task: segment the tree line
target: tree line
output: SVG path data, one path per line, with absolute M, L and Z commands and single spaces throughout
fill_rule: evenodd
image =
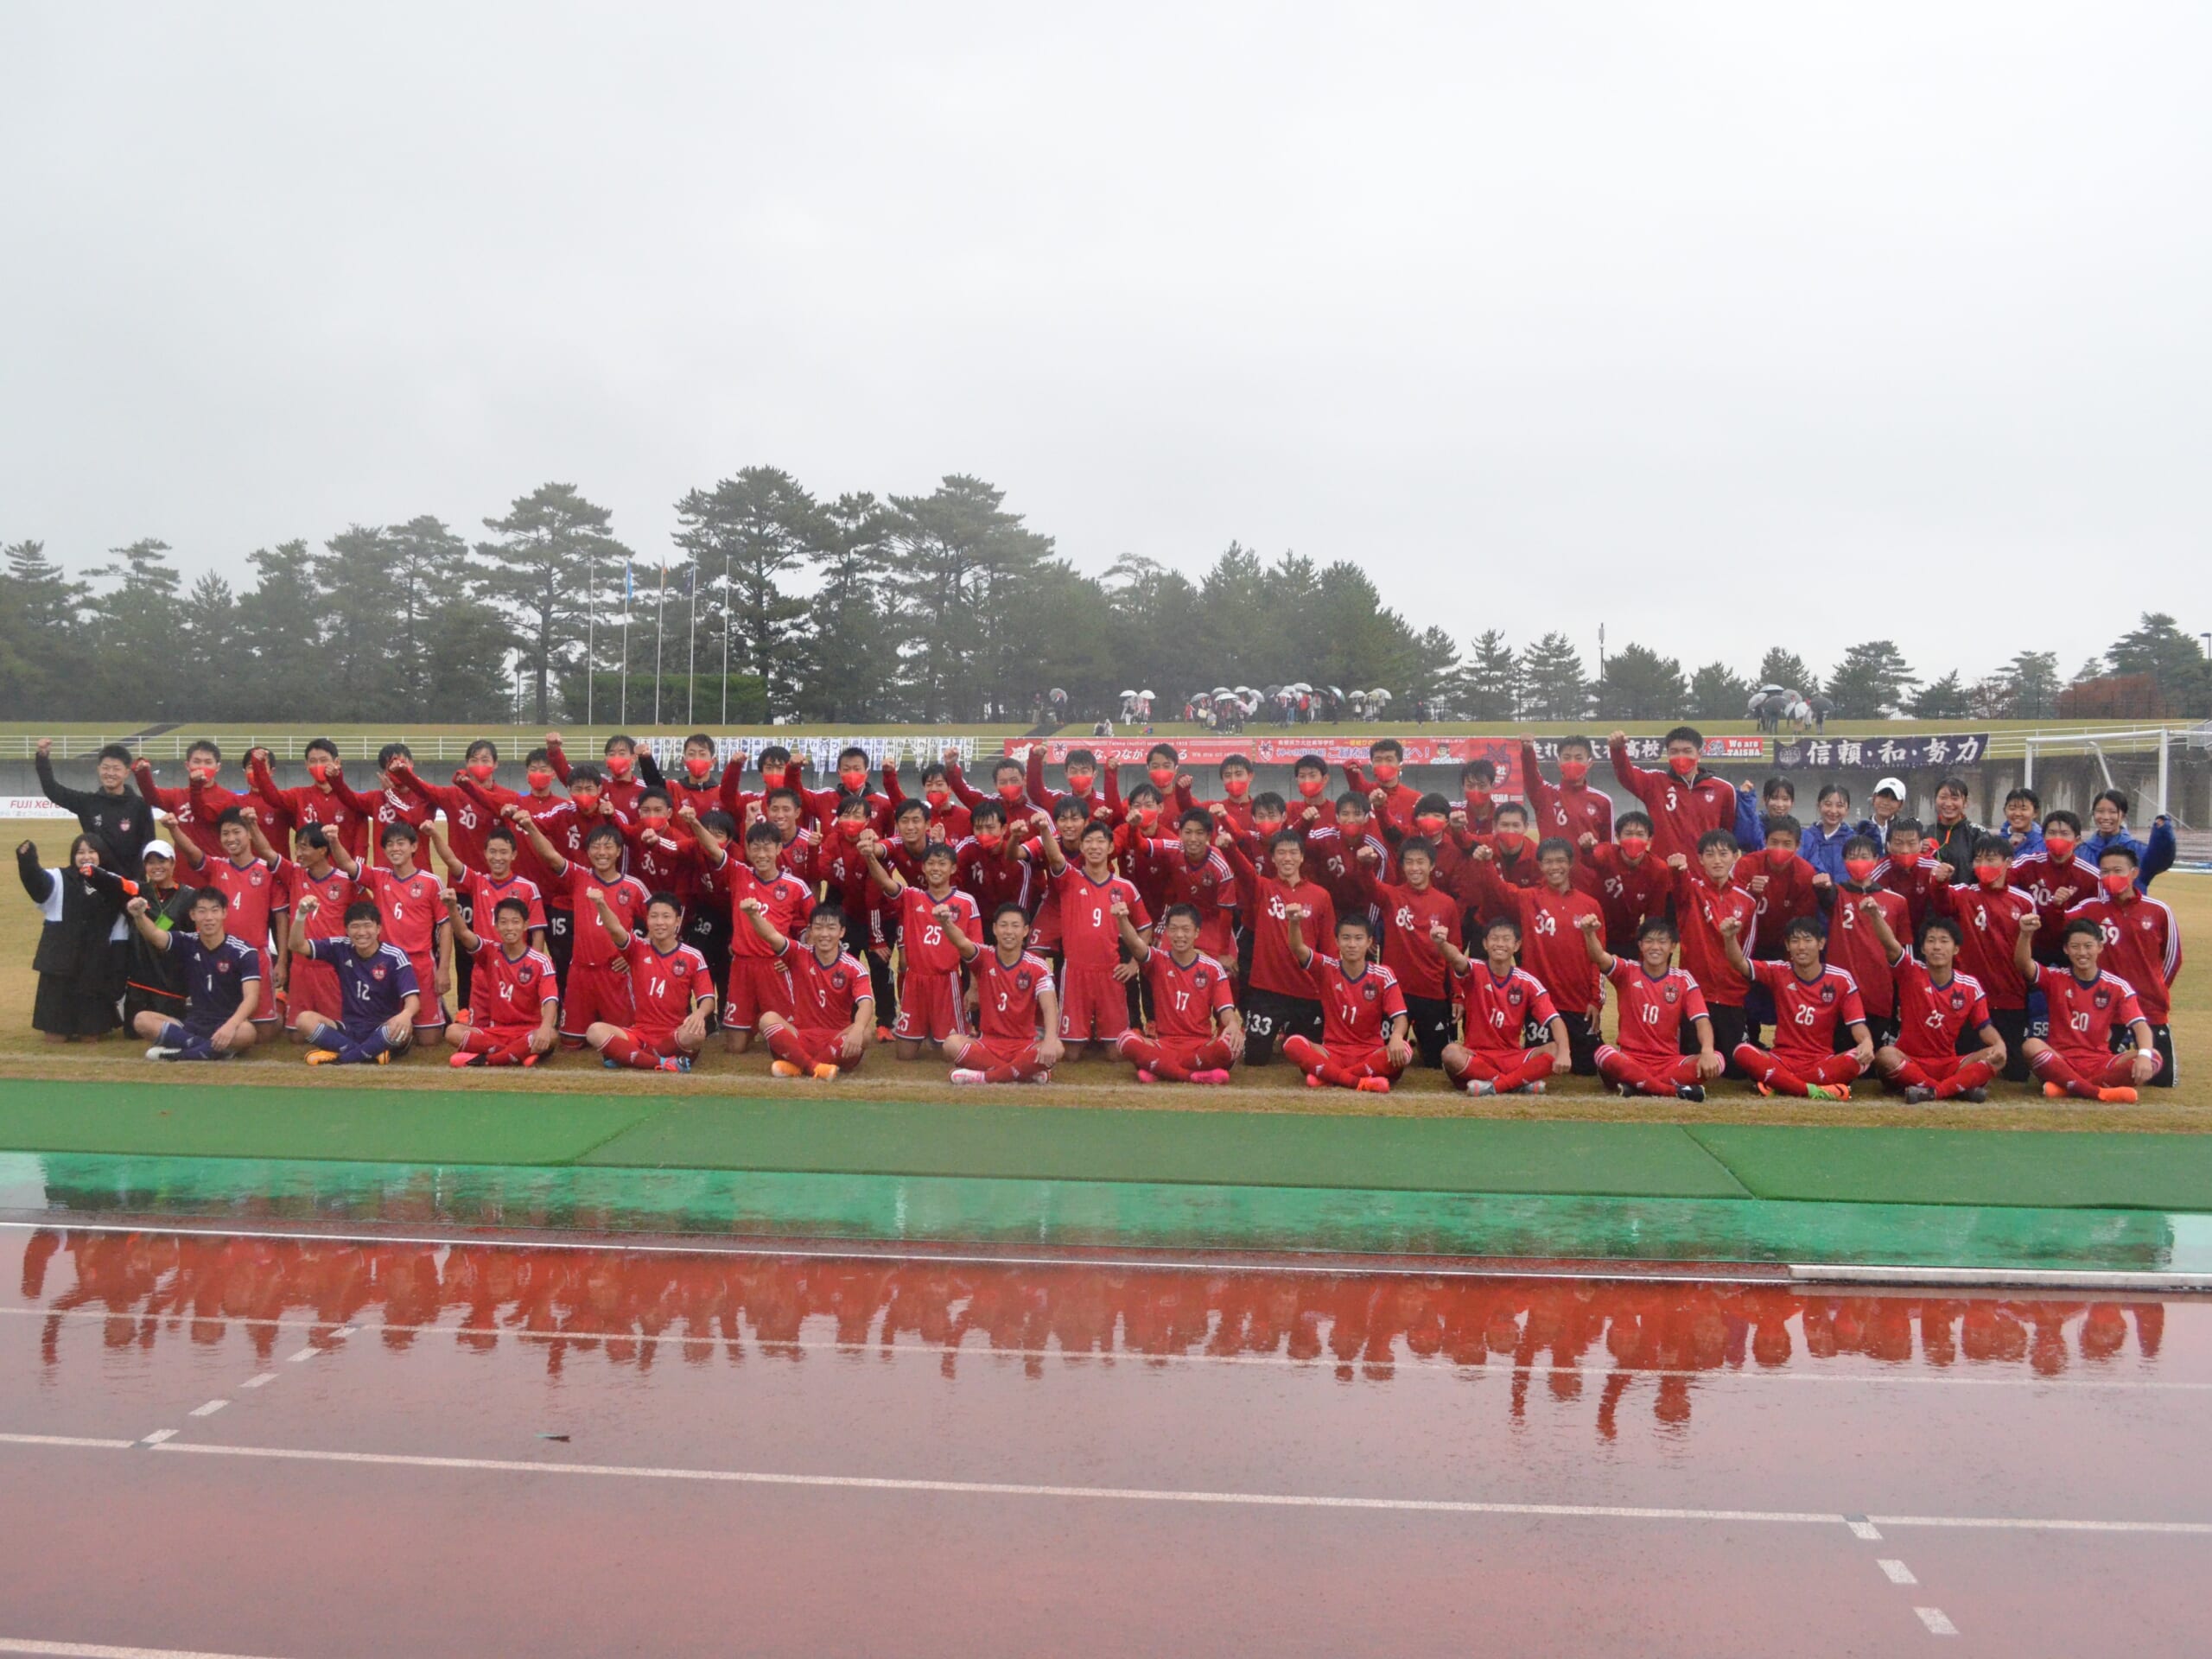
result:
M 1233 542 L 1198 576 L 1128 555 L 1096 577 L 1082 574 L 982 479 L 950 474 L 927 495 L 815 497 L 786 472 L 756 466 L 683 496 L 671 556 L 643 560 L 615 535 L 611 513 L 568 483 L 544 483 L 467 537 L 432 515 L 253 550 L 186 582 L 161 539 L 134 541 L 73 574 L 35 539 L 7 544 L 0 579 L 0 713 L 23 720 L 537 722 L 617 716 L 626 616 L 629 721 L 676 723 L 1026 721 L 1049 687 L 1064 688 L 1078 718 L 1112 709 L 1124 688 L 1155 690 L 1163 718 L 1216 683 L 1389 688 L 1395 712 L 1484 721 L 1741 719 L 1753 688 L 1770 683 L 1831 699 L 1835 719 L 2122 718 L 2212 715 L 2212 671 L 2196 637 L 2152 613 L 2067 680 L 2054 653 L 2024 651 L 1984 678 L 1917 674 L 1891 640 L 1855 644 L 1823 674 L 1787 646 L 1770 648 L 1753 675 L 1719 660 L 1694 667 L 1637 642 L 1591 663 L 1558 631 L 1516 650 L 1496 626 L 1462 640 L 1419 607 L 1409 622 L 1355 562 L 1263 556 Z

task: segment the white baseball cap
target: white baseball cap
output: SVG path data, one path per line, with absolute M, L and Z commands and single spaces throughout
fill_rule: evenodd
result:
M 149 842 L 143 849 L 141 856 L 142 863 L 148 859 L 157 857 L 173 861 L 175 856 L 174 849 L 170 843 L 157 839 Z
M 1906 785 L 1900 779 L 1894 777 L 1885 777 L 1878 781 L 1873 791 L 1874 794 L 1886 793 L 1901 801 L 1906 798 L 1907 792 Z

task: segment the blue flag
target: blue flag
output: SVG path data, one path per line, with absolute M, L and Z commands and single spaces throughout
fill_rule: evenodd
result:
M 634 596 L 634 586 L 631 563 L 626 559 L 624 566 L 624 582 L 626 601 Z

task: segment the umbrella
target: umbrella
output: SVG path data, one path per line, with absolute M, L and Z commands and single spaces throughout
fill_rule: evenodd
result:
M 1236 689 L 1226 685 L 1220 685 L 1214 688 L 1211 695 L 1216 698 L 1226 697 L 1236 694 Z
M 1050 689 L 1049 696 L 1055 701 L 1066 701 L 1067 692 L 1062 688 L 1055 686 Z
M 1154 698 L 1156 695 L 1154 691 L 1150 689 L 1147 689 L 1137 694 L 1141 698 L 1149 700 Z
M 1118 694 L 1122 699 L 1133 699 L 1139 695 L 1135 690 L 1126 689 Z
M 1324 688 L 1332 697 L 1340 700 L 1344 699 L 1345 694 L 1342 689 L 1335 686 Z
M 1369 693 L 1370 702 L 1377 704 L 1385 703 L 1392 700 L 1393 694 L 1387 690 L 1376 689 Z

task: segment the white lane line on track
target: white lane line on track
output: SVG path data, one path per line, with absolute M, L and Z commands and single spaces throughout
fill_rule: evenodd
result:
M 1482 1365 L 1396 1353 L 1385 1362 L 1324 1355 L 1307 1359 L 1282 1354 L 1146 1353 L 1134 1349 L 1099 1351 L 963 1345 L 955 1349 L 901 1341 L 885 1350 L 873 1339 L 857 1344 L 822 1338 L 779 1339 L 751 1333 L 734 1338 L 626 1331 L 536 1331 L 492 1325 L 383 1324 L 373 1328 L 395 1334 L 509 1338 L 523 1342 L 650 1342 L 709 1348 L 732 1340 L 757 1350 L 850 1353 L 868 1357 L 1065 1361 L 1071 1363 L 1117 1362 L 1135 1366 L 1183 1365 L 1325 1370 L 1387 1363 L 1402 1376 L 1464 1376 L 1524 1373 L 1533 1377 L 1570 1376 L 1599 1381 L 1616 1377 L 1882 1387 L 1909 1386 L 2031 1389 L 2049 1392 L 2212 1393 L 2212 1380 L 2087 1378 L 2063 1381 L 2035 1376 L 1977 1376 L 1948 1372 L 1840 1373 L 1719 1368 L 1712 1370 L 1579 1366 L 1541 1363 L 1517 1364 L 1503 1356 Z M 0 1307 L 0 1315 L 102 1321 L 120 1318 L 202 1321 L 213 1319 L 246 1328 L 320 1332 L 327 1329 L 323 1321 L 198 1314 L 181 1310 L 145 1312 Z M 347 1326 L 329 1333 L 333 1337 L 359 1334 L 360 1326 Z M 320 1351 L 312 1348 L 287 1357 L 296 1363 Z
M 137 1445 L 136 1441 L 118 1439 L 10 1433 L 0 1433 L 0 1444 L 26 1446 L 117 1450 L 130 1450 Z
M 227 1398 L 214 1398 L 193 1409 L 188 1414 L 195 1418 L 208 1417 L 223 1409 L 230 1403 Z
M 1884 1558 L 1877 1560 L 1877 1566 L 1891 1583 L 1901 1586 L 1913 1586 L 1919 1581 L 1902 1560 Z
M 52 1659 L 261 1659 L 261 1656 L 219 1653 L 196 1649 L 156 1649 L 126 1646 L 36 1640 L 20 1637 L 0 1637 L 0 1654 L 48 1656 Z
M 263 1372 L 247 1379 L 239 1385 L 242 1389 L 257 1389 L 277 1380 L 278 1374 L 274 1372 Z
M 1886 1527 L 1915 1527 L 1936 1529 L 1982 1529 L 2141 1534 L 2163 1534 L 2212 1536 L 2212 1522 L 2121 1521 L 1920 1516 L 1881 1516 L 1869 1517 Z
M 1940 1609 L 1932 1607 L 1916 1607 L 1914 1611 L 1930 1635 L 1941 1637 L 1950 1637 L 1959 1635 L 1957 1628 L 1948 1617 Z
M 1854 1536 L 1863 1541 L 1880 1541 L 1881 1535 L 1878 1529 L 1863 1516 L 1847 1517 L 1847 1523 Z
M 149 1433 L 136 1443 L 139 1446 L 149 1448 L 159 1446 L 175 1437 L 179 1431 L 174 1428 L 165 1427 Z
M 287 1357 L 288 1362 L 294 1363 L 302 1363 L 312 1359 L 323 1351 L 314 1344 L 310 1344 Z

